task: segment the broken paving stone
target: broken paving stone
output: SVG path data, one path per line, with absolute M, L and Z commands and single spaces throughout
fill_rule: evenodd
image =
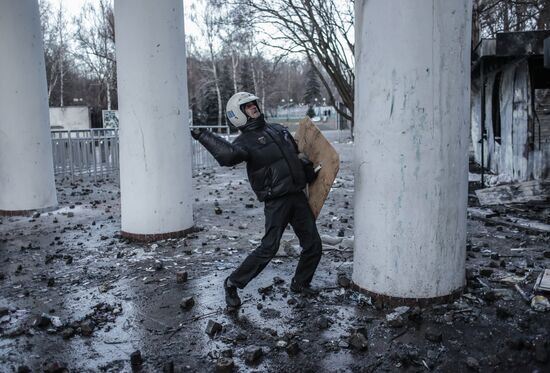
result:
M 244 355 L 244 359 L 246 364 L 251 365 L 258 363 L 261 358 L 263 354 L 263 351 L 261 347 L 251 346 L 245 350 Z
M 432 327 L 428 327 L 425 332 L 425 338 L 429 341 L 433 342 L 438 343 L 442 341 L 442 332 Z
M 191 297 L 183 297 L 180 303 L 180 308 L 182 308 L 184 310 L 189 310 L 195 305 L 195 301 L 193 296 L 189 296 Z
M 176 282 L 180 284 L 184 283 L 188 281 L 188 274 L 185 270 L 184 272 L 177 272 L 176 275 Z
M 209 320 L 206 327 L 206 333 L 211 337 L 218 333 L 222 331 L 222 327 L 223 328 L 221 324 L 215 321 L 211 320 Z
M 368 349 L 368 341 L 364 334 L 362 333 L 356 332 L 352 334 L 350 338 L 349 343 L 355 350 L 363 351 Z
M 135 350 L 137 351 L 132 352 L 130 356 L 130 361 L 132 368 L 136 368 L 141 366 L 143 362 L 142 356 L 140 350 Z
M 472 357 L 468 357 L 466 360 L 466 364 L 470 370 L 479 371 L 480 367 L 479 361 L 476 359 Z
M 285 349 L 286 351 L 289 356 L 295 356 L 299 354 L 300 350 L 300 348 L 297 342 L 292 342 L 288 344 Z
M 222 357 L 217 360 L 215 372 L 218 373 L 228 373 L 233 372 L 235 367 L 234 362 L 231 358 L 226 357 Z

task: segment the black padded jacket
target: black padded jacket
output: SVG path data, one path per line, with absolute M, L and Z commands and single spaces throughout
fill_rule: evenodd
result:
M 198 140 L 213 156 L 221 166 L 232 166 L 246 161 L 248 178 L 252 188 L 259 200 L 263 201 L 298 192 L 304 189 L 306 185 L 306 179 L 302 163 L 298 157 L 298 147 L 289 131 L 283 126 L 279 124 L 266 123 L 262 116 L 249 122 L 242 130 L 241 134 L 231 143 L 209 131 L 205 131 L 200 134 Z

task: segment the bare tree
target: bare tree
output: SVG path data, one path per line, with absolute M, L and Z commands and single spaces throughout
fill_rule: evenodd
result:
M 337 0 L 273 0 L 268 2 L 260 0 L 237 0 L 234 6 L 246 6 L 254 10 L 255 18 L 248 20 L 256 25 L 258 30 L 271 30 L 273 26 L 277 28 L 278 34 L 270 36 L 270 40 L 266 44 L 290 53 L 301 53 L 305 55 L 317 73 L 329 95 L 329 103 L 334 105 L 337 93 L 350 113 L 337 107 L 337 111 L 343 116 L 353 122 L 354 102 L 354 53 L 353 24 L 354 20 L 353 1 Z
M 39 4 L 42 32 L 43 34 L 46 69 L 48 84 L 48 99 L 52 99 L 52 94 L 59 82 L 59 106 L 64 107 L 64 97 L 65 69 L 67 58 L 70 55 L 69 46 L 64 36 L 68 33 L 68 22 L 64 15 L 66 11 L 61 0 L 58 8 L 53 12 L 51 2 L 43 0 Z
M 203 87 L 211 84 L 214 89 L 216 94 L 218 110 L 217 125 L 221 127 L 223 118 L 223 110 L 218 68 L 217 64 L 219 57 L 219 45 L 220 41 L 218 37 L 220 32 L 220 24 L 219 20 L 220 14 L 220 5 L 215 1 L 205 0 L 200 2 L 197 7 L 194 3 L 191 7 L 191 20 L 196 23 L 200 30 L 202 35 L 206 42 L 209 59 L 210 71 L 212 75 L 212 80 L 203 84 Z
M 107 108 L 111 110 L 111 90 L 116 89 L 116 69 L 114 15 L 113 8 L 111 0 L 99 0 L 99 3 L 95 2 L 89 2 L 85 4 L 80 14 L 75 20 L 77 29 L 75 36 L 78 47 L 76 51 L 76 56 L 83 65 L 86 72 L 91 76 L 98 80 L 104 89 L 107 100 Z
M 480 37 L 491 38 L 500 32 L 541 30 L 550 27 L 550 5 L 548 0 L 474 0 L 473 24 L 478 26 Z

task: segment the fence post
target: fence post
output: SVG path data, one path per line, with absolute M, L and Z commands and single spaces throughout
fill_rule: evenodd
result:
M 97 182 L 97 169 L 96 150 L 95 145 L 94 128 L 90 129 L 90 135 L 92 143 L 92 149 L 93 163 L 94 171 L 93 169 L 94 178 L 94 182 Z

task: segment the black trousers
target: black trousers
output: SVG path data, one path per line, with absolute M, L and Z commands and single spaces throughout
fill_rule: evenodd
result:
M 322 254 L 322 243 L 317 230 L 315 219 L 304 193 L 301 192 L 266 201 L 264 210 L 265 218 L 265 234 L 259 247 L 255 249 L 229 277 L 230 281 L 239 288 L 243 288 L 264 269 L 276 254 L 279 248 L 280 240 L 289 222 L 299 240 L 302 250 L 293 280 L 298 285 L 309 286 Z

